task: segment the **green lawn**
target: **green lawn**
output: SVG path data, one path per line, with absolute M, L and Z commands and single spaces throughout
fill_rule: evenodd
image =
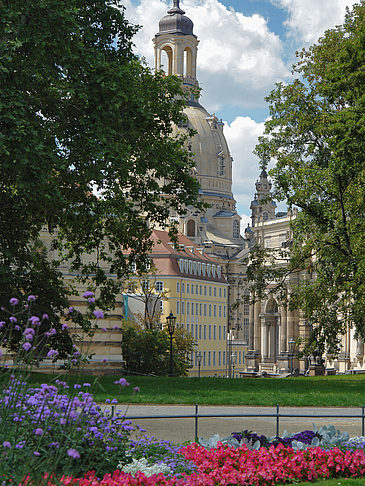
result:
M 131 386 L 124 388 L 113 384 L 118 379 L 120 375 L 99 377 L 82 375 L 78 376 L 67 376 L 63 375 L 61 379 L 67 379 L 72 383 L 77 382 L 81 384 L 87 382 L 92 383 L 91 391 L 98 402 L 104 402 L 106 398 L 117 398 L 119 403 L 182 404 L 219 405 L 235 405 L 274 406 L 278 404 L 282 406 L 337 406 L 348 407 L 365 405 L 365 375 L 345 375 L 317 377 L 263 378 L 238 378 L 234 379 L 220 378 L 181 378 L 133 376 L 125 376 Z M 34 373 L 31 377 L 32 382 L 39 383 L 52 380 L 55 376 Z M 133 387 L 140 387 L 140 393 L 133 393 Z

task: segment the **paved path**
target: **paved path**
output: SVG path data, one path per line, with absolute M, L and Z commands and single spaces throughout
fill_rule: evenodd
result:
M 361 407 L 355 408 L 340 408 L 280 407 L 280 414 L 312 414 L 317 416 L 312 418 L 280 417 L 280 424 L 279 433 L 282 434 L 286 430 L 293 433 L 307 429 L 312 430 L 314 422 L 317 426 L 333 424 L 342 432 L 346 431 L 352 436 L 362 434 L 362 418 L 336 418 L 335 415 L 361 415 Z M 198 418 L 198 435 L 207 438 L 217 433 L 222 437 L 229 435 L 232 431 L 240 431 L 247 429 L 271 436 L 276 434 L 276 417 L 230 417 L 210 418 Z M 167 439 L 177 443 L 194 439 L 195 431 L 195 418 L 159 418 L 157 419 L 133 419 L 133 424 L 138 424 L 144 428 L 148 436 L 154 436 L 160 439 Z M 127 406 L 118 406 L 119 409 L 126 413 L 127 417 L 173 415 L 194 415 L 196 406 L 180 405 L 131 405 Z M 276 414 L 276 407 L 215 406 L 199 406 L 199 414 Z M 322 414 L 332 415 L 330 418 L 317 418 Z

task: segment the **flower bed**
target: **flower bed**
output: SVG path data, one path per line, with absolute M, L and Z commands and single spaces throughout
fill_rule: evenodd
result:
M 179 453 L 197 466 L 197 470 L 189 475 L 185 473 L 180 477 L 167 477 L 161 473 L 147 477 L 144 473 L 138 472 L 133 476 L 128 473 L 116 471 L 112 474 L 107 474 L 100 480 L 91 472 L 81 479 L 65 478 L 62 485 L 95 486 L 120 486 L 124 485 L 143 486 L 156 485 L 183 486 L 250 485 L 271 485 L 301 481 L 312 481 L 318 478 L 353 477 L 362 477 L 365 473 L 365 454 L 362 450 L 350 451 L 342 451 L 337 448 L 326 451 L 318 447 L 302 451 L 296 451 L 281 444 L 257 450 L 250 450 L 245 446 L 234 448 L 220 444 L 216 448 L 208 450 L 198 444 L 191 444 L 180 449 Z

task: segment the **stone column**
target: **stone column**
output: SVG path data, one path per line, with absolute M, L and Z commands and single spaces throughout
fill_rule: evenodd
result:
M 254 316 L 254 305 L 251 304 L 249 310 L 249 349 L 252 350 L 256 349 L 254 344 L 255 340 L 255 335 Z
M 254 307 L 254 344 L 253 349 L 257 351 L 261 349 L 261 320 L 260 316 L 261 308 L 261 303 L 259 302 L 255 302 Z
M 280 325 L 280 352 L 281 354 L 286 352 L 287 350 L 288 337 L 287 336 L 287 309 L 284 307 L 281 308 Z

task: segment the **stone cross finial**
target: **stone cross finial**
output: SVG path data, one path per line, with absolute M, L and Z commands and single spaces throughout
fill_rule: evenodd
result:
M 173 0 L 173 4 L 174 2 L 173 7 L 174 8 L 180 8 L 179 5 L 179 1 L 181 0 Z

